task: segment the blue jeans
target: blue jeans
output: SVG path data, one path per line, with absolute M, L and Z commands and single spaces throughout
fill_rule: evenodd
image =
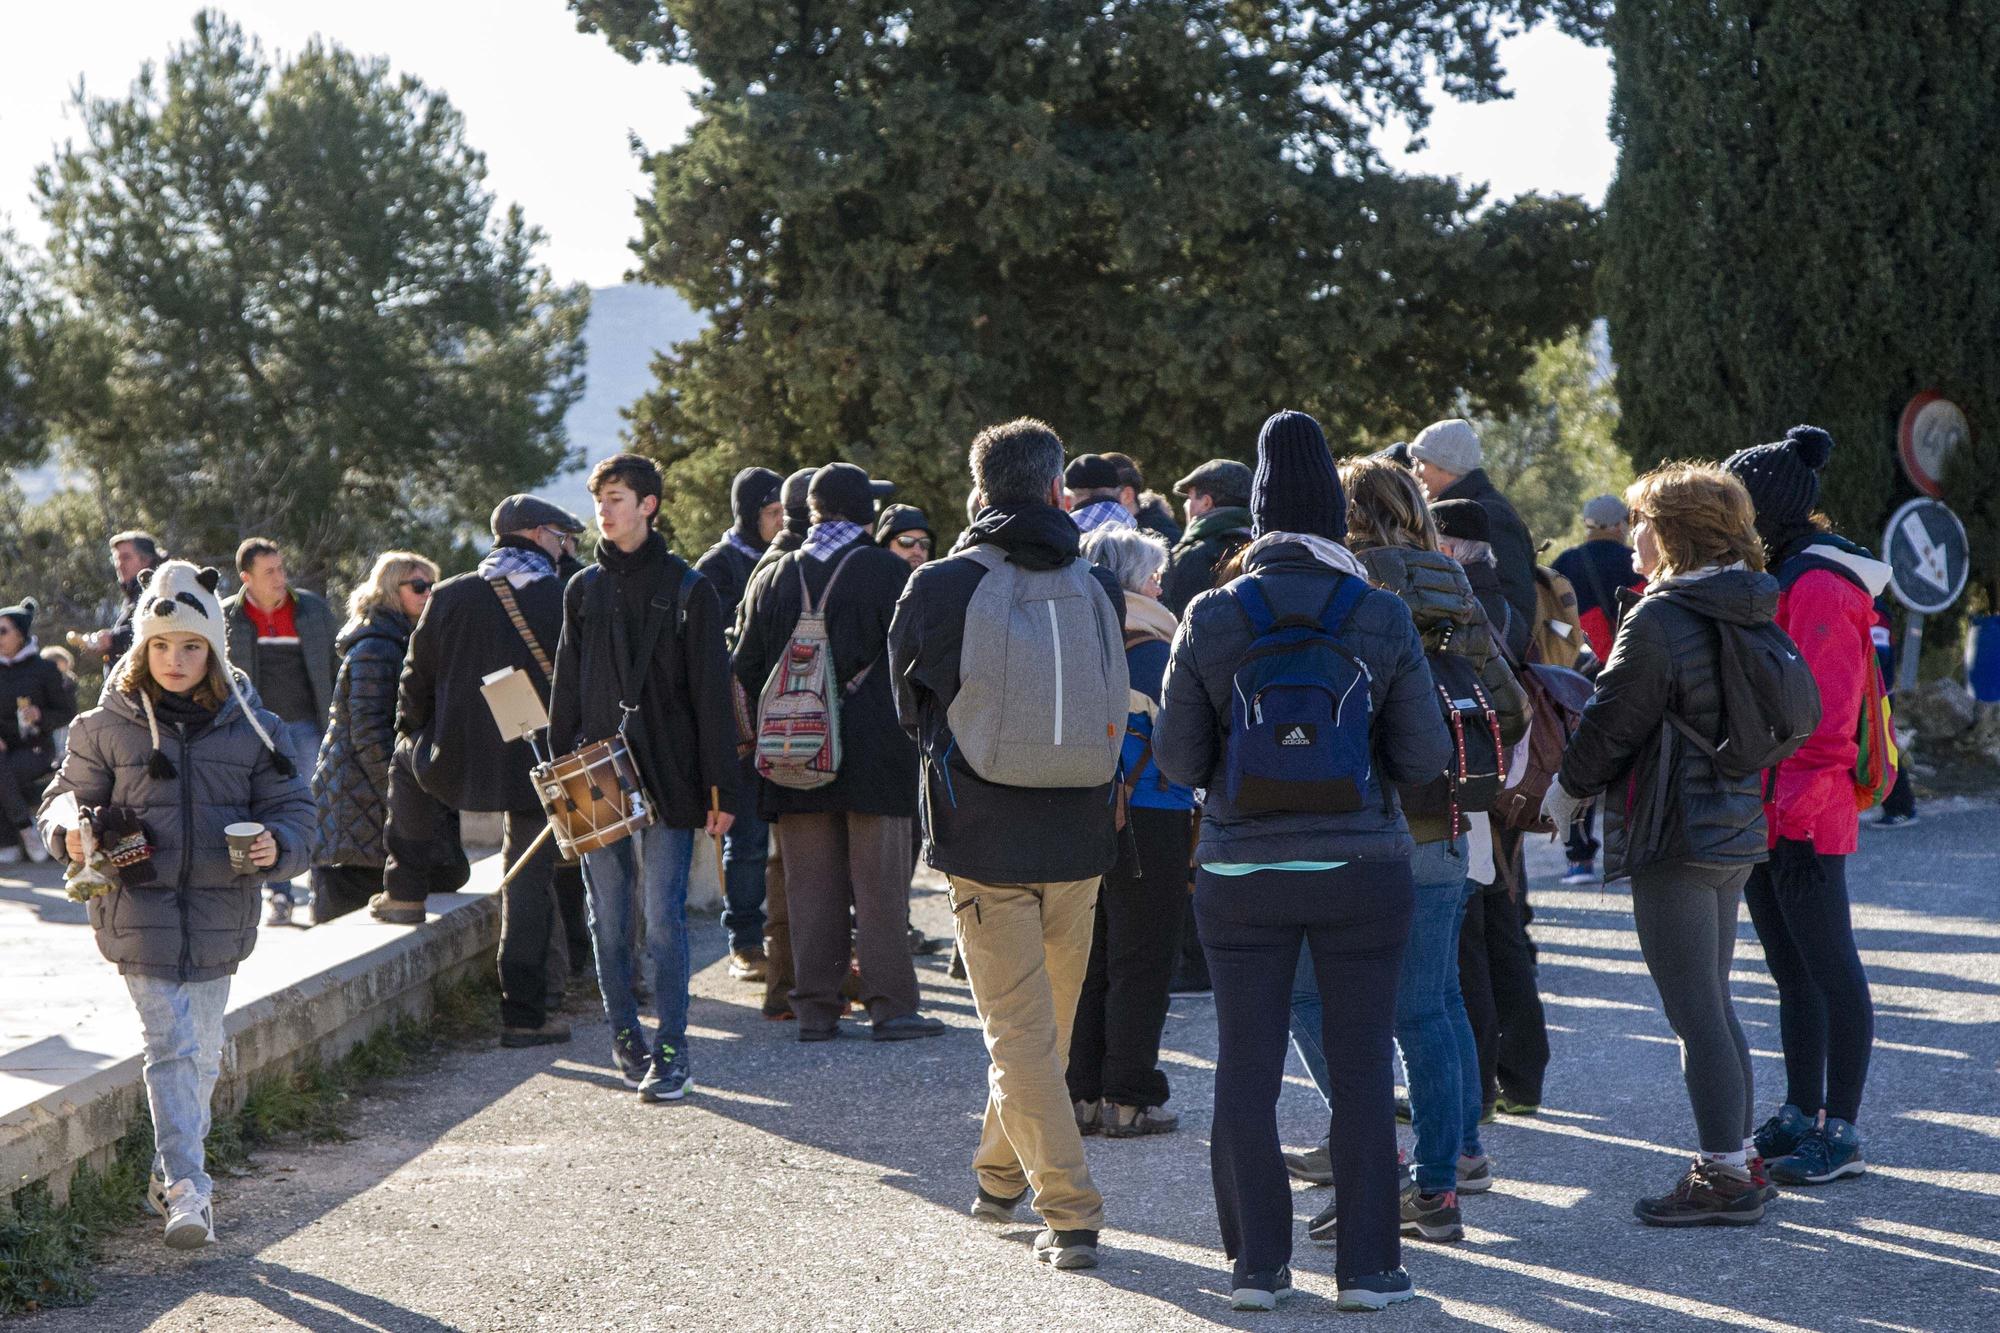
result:
M 720 921 L 728 935 L 731 949 L 737 951 L 762 948 L 765 924 L 766 873 L 770 826 L 757 809 L 757 777 L 753 758 L 744 760 L 741 769 L 749 798 L 723 840 L 722 853 L 725 899 Z
M 1457 1158 L 1465 1146 L 1467 1089 L 1471 1091 L 1473 1137 L 1479 1116 L 1477 1055 L 1458 983 L 1458 936 L 1464 913 L 1468 842 L 1461 838 L 1418 845 L 1410 863 L 1415 887 L 1415 906 L 1398 982 L 1394 1031 L 1408 1070 L 1417 1184 L 1425 1194 L 1455 1189 Z
M 633 983 L 632 917 L 636 905 L 643 903 L 646 946 L 653 968 L 654 1005 L 659 1024 L 656 1050 L 669 1057 L 684 1051 L 689 1002 L 690 963 L 686 903 L 694 830 L 654 826 L 583 858 L 593 948 L 605 1012 L 614 1033 L 629 1029 L 644 1044 Z
M 211 1195 L 212 1180 L 205 1170 L 204 1143 L 211 1124 L 211 1100 L 221 1065 L 225 1016 L 231 977 L 186 983 L 128 973 L 124 979 L 140 1019 L 144 1040 L 143 1078 L 155 1134 L 156 1152 L 152 1170 L 170 1185 L 188 1179 L 203 1198 Z
M 280 733 L 272 738 L 289 751 L 297 771 L 309 781 L 313 774 L 324 730 L 324 721 L 303 720 L 282 723 Z M 289 881 L 265 881 L 264 888 L 266 897 L 285 897 L 300 906 L 312 899 L 310 886 L 303 890 Z

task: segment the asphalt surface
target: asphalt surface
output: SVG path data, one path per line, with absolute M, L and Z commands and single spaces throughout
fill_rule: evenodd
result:
M 22 1333 L 143 1329 L 372 1331 L 782 1329 L 1153 1329 L 1318 1324 L 1333 1317 L 1332 1254 L 1302 1234 L 1325 1192 L 1298 1188 L 1297 1298 L 1276 1315 L 1230 1314 L 1206 1161 L 1214 1026 L 1207 998 L 1175 999 L 1163 1057 L 1184 1127 L 1160 1139 L 1090 1142 L 1090 1162 L 1108 1201 L 1103 1266 L 1092 1274 L 1053 1273 L 1030 1259 L 1031 1223 L 995 1230 L 965 1216 L 985 1081 L 968 992 L 945 979 L 942 958 L 920 961 L 927 1005 L 955 1026 L 943 1039 L 880 1047 L 859 1039 L 806 1048 L 757 1013 L 755 991 L 726 979 L 718 927 L 702 918 L 692 1034 L 697 1093 L 682 1106 L 644 1107 L 612 1077 L 604 1025 L 584 1022 L 567 1048 L 467 1051 L 361 1102 L 351 1143 L 261 1153 L 250 1174 L 218 1183 L 219 1244 L 192 1257 L 165 1250 L 151 1221 L 115 1238 L 94 1305 L 21 1320 Z M 1406 1241 L 1403 1256 L 1423 1298 L 1374 1319 L 1408 1329 L 1997 1329 L 2000 1311 L 2000 809 L 1959 801 L 1904 832 L 1869 834 L 1849 876 L 1878 1012 L 1878 1049 L 1862 1123 L 1871 1173 L 1814 1191 L 1788 1191 L 1756 1228 L 1661 1232 L 1634 1223 L 1631 1200 L 1670 1186 L 1693 1143 L 1676 1050 L 1642 967 L 1623 892 L 1553 888 L 1553 852 L 1537 849 L 1536 935 L 1555 1054 L 1544 1113 L 1489 1129 L 1497 1187 L 1465 1202 L 1469 1239 L 1453 1247 Z M 1734 987 L 1756 1057 L 1760 1104 L 1781 1100 L 1775 999 L 1746 917 Z M 1295 1068 L 1278 1113 L 1286 1142 L 1307 1145 L 1325 1125 Z M 923 893 L 917 915 L 935 934 L 948 928 L 942 899 Z

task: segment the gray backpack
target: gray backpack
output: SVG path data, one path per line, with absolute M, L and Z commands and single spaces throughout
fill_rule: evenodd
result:
M 946 718 L 969 767 L 984 781 L 1032 789 L 1101 787 L 1115 776 L 1128 714 L 1129 688 L 1122 631 L 1110 601 L 1097 584 L 1087 561 L 1077 559 L 1058 569 L 1037 571 L 1011 563 L 1000 548 L 984 543 L 961 552 L 988 570 L 966 607 L 958 691 Z

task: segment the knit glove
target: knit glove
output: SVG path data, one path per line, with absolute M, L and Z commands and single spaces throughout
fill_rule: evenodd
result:
M 1541 816 L 1552 823 L 1559 833 L 1567 831 L 1579 812 L 1587 803 L 1586 799 L 1574 796 L 1567 792 L 1559 778 L 1551 781 L 1541 807 Z

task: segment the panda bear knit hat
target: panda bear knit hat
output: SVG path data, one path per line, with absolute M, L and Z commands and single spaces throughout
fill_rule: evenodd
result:
M 275 744 L 241 690 L 237 673 L 228 661 L 226 620 L 217 594 L 221 576 L 213 567 L 198 568 L 185 560 L 170 560 L 155 569 L 140 572 L 141 593 L 135 611 L 132 653 L 142 653 L 148 640 L 170 633 L 193 633 L 202 636 L 249 723 L 273 758 L 276 769 L 288 779 L 297 772 L 292 760 Z M 138 701 L 146 715 L 153 747 L 148 763 L 149 774 L 164 781 L 177 775 L 161 746 L 157 720 L 151 699 L 141 690 Z

